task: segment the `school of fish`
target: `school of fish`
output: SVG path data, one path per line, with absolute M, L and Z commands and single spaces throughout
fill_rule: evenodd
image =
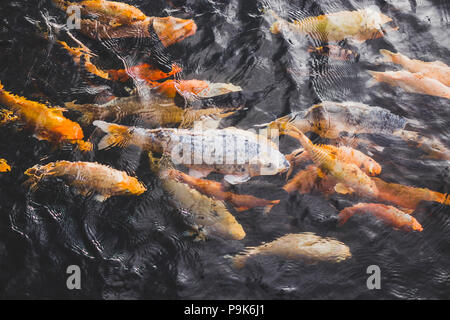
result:
M 159 181 L 159 186 L 167 195 L 173 208 L 184 217 L 195 239 L 222 238 L 228 240 L 243 240 L 247 235 L 239 220 L 239 215 L 259 208 L 267 215 L 282 199 L 262 198 L 237 192 L 232 188 L 258 176 L 282 176 L 288 180 L 282 188 L 288 193 L 313 193 L 327 197 L 335 193 L 350 199 L 361 198 L 361 202 L 335 211 L 340 227 L 350 219 L 362 224 L 367 214 L 399 232 L 421 232 L 425 228 L 412 215 L 421 202 L 434 202 L 450 206 L 448 195 L 424 188 L 382 181 L 383 164 L 357 148 L 362 144 L 378 147 L 370 139 L 371 135 L 383 135 L 419 149 L 426 157 L 441 161 L 450 161 L 450 154 L 444 142 L 407 127 L 417 123 L 379 106 L 371 106 L 358 102 L 341 102 L 325 101 L 258 126 L 263 128 L 294 139 L 300 148 L 284 155 L 270 136 L 234 127 L 219 128 L 219 122 L 243 110 L 245 106 L 217 106 L 208 99 L 241 92 L 242 87 L 229 83 L 213 83 L 207 80 L 183 79 L 183 68 L 176 64 L 170 64 L 164 68 L 153 61 L 155 53 L 196 34 L 197 28 L 194 20 L 171 17 L 153 17 L 124 2 L 89 0 L 75 2 L 53 0 L 56 7 L 67 13 L 74 6 L 82 13 L 80 33 L 97 41 L 128 38 L 150 38 L 157 42 L 158 50 L 150 52 L 152 59 L 131 65 L 126 64 L 120 69 L 105 69 L 99 56 L 70 33 L 58 34 L 56 42 L 74 63 L 85 71 L 88 78 L 98 78 L 118 84 L 130 83 L 138 90 L 125 97 L 110 96 L 105 103 L 82 103 L 67 101 L 64 107 L 54 106 L 12 94 L 0 82 L 0 124 L 19 122 L 38 140 L 46 140 L 56 147 L 71 145 L 83 152 L 93 153 L 109 149 L 135 147 L 148 154 L 151 171 Z M 383 37 L 386 31 L 383 26 L 393 20 L 377 8 L 369 7 L 361 10 L 335 12 L 291 21 L 281 18 L 271 9 L 265 13 L 274 20 L 269 30 L 275 35 L 291 32 L 321 41 L 323 45 L 304 48 L 308 53 L 358 63 L 360 53 L 340 47 L 338 43 L 346 38 L 360 42 Z M 151 190 L 132 174 L 95 162 L 58 161 L 35 165 L 24 172 L 31 195 L 48 181 L 65 183 L 75 195 L 101 202 L 116 196 L 138 197 Z M 306 232 L 284 235 L 270 242 L 247 248 L 231 258 L 233 267 L 241 268 L 256 256 L 270 256 L 313 263 L 337 263 L 351 258 L 350 248 L 338 240 Z M 410 92 L 450 99 L 450 67 L 440 61 L 426 62 L 384 49 L 379 51 L 385 62 L 401 66 L 403 71 L 368 71 L 376 82 L 383 82 Z M 82 131 L 91 128 L 103 136 L 95 146 L 87 140 Z M 0 159 L 0 171 L 3 175 L 13 170 L 5 159 Z M 327 140 L 327 144 L 314 144 L 308 136 L 308 132 Z M 220 176 L 219 180 L 207 180 L 210 172 Z M 143 89 L 152 92 L 150 96 L 138 94 Z M 199 100 L 204 102 L 201 108 L 194 106 Z M 180 96 L 188 105 L 179 105 Z M 129 119 L 133 119 L 132 125 L 125 125 Z

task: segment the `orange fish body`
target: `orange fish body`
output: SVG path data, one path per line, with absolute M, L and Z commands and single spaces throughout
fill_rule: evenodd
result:
M 50 177 L 57 177 L 63 179 L 67 183 L 72 186 L 83 195 L 93 192 L 97 194 L 96 200 L 103 201 L 112 196 L 125 195 L 140 195 L 146 191 L 146 187 L 135 178 L 130 176 L 125 172 L 117 170 L 107 166 L 96 163 L 88 162 L 80 162 L 58 161 L 43 166 L 37 165 L 27 170 L 25 174 L 30 176 L 29 182 L 33 189 L 43 178 Z
M 156 87 L 156 90 L 162 94 L 166 95 L 167 97 L 174 98 L 178 92 L 183 96 L 186 94 L 197 95 L 204 90 L 208 88 L 208 83 L 204 81 L 198 80 L 168 80 L 162 83 L 152 83 L 152 86 Z
M 376 198 L 380 201 L 385 201 L 390 202 L 404 208 L 415 209 L 421 201 L 425 201 L 436 202 L 448 205 L 450 205 L 450 199 L 447 195 L 424 188 L 419 188 L 393 183 L 388 183 L 378 178 L 374 177 L 372 179 L 375 183 L 379 192 Z
M 388 71 L 384 72 L 368 71 L 376 81 L 381 82 L 385 82 L 393 86 L 397 86 L 409 92 L 435 96 L 450 99 L 450 88 L 439 81 L 435 79 L 428 77 L 421 73 L 413 73 L 406 71 L 403 70 L 399 71 Z
M 412 216 L 407 214 L 392 206 L 382 204 L 374 203 L 360 203 L 354 206 L 346 208 L 341 211 L 338 216 L 340 225 L 344 224 L 349 218 L 355 214 L 360 214 L 369 213 L 380 219 L 386 223 L 398 229 L 401 229 L 407 231 L 421 231 L 424 229 L 417 220 Z
M 0 159 L 0 171 L 1 173 L 5 172 L 9 172 L 11 171 L 11 167 L 10 167 L 5 159 Z
M 64 109 L 58 108 L 50 108 L 43 104 L 33 101 L 27 100 L 26 98 L 17 96 L 5 91 L 2 84 L 0 82 L 0 103 L 9 107 L 20 120 L 30 127 L 34 129 L 36 138 L 50 141 L 54 143 L 68 142 L 76 144 L 83 150 L 88 150 L 92 149 L 92 145 L 88 142 L 83 141 L 84 135 L 82 130 L 78 123 L 76 123 L 64 117 L 62 113 Z
M 289 181 L 286 184 L 283 188 L 286 192 L 291 193 L 297 191 L 302 194 L 306 194 L 314 192 L 318 192 L 322 193 L 329 194 L 334 192 L 334 187 L 336 184 L 336 180 L 328 175 L 325 175 L 320 169 L 313 165 L 309 165 L 305 170 L 300 171 Z
M 377 189 L 375 184 L 358 166 L 353 163 L 348 163 L 337 158 L 336 155 L 329 152 L 327 150 L 313 144 L 300 130 L 294 128 L 288 132 L 288 134 L 299 140 L 312 159 L 315 164 L 326 173 L 328 173 L 335 178 L 338 183 L 336 190 L 343 193 L 354 191 L 362 195 L 372 196 L 377 194 Z M 348 191 L 343 191 L 343 189 L 348 189 Z
M 424 76 L 435 79 L 447 86 L 450 86 L 450 67 L 444 63 L 439 61 L 430 62 L 426 62 L 419 60 L 411 59 L 406 56 L 399 53 L 394 53 L 384 49 L 381 49 L 380 52 L 385 58 L 387 61 L 395 63 L 400 65 L 410 72 L 417 73 L 422 73 Z
M 193 177 L 186 174 L 180 171 L 172 169 L 168 173 L 170 177 L 186 184 L 200 192 L 215 199 L 227 201 L 233 205 L 237 211 L 243 211 L 258 207 L 265 207 L 267 212 L 276 204 L 280 202 L 279 200 L 268 200 L 255 197 L 251 195 L 239 195 L 228 191 L 224 191 L 221 183 L 219 182 Z
M 165 73 L 153 66 L 146 63 L 144 63 L 131 67 L 127 69 L 113 70 L 108 70 L 108 73 L 112 80 L 117 81 L 124 82 L 128 81 L 131 77 L 135 77 L 149 82 L 162 80 L 170 77 L 182 71 L 180 67 L 174 64 L 172 65 L 172 69 L 170 73 Z

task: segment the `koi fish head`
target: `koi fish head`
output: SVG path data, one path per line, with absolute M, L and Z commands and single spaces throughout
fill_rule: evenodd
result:
M 423 232 L 423 228 L 421 224 L 415 219 L 414 219 L 411 226 L 412 230 L 421 232 L 422 230 Z
M 177 18 L 169 16 L 170 17 L 158 17 L 154 18 L 153 23 L 153 27 L 164 46 L 169 46 L 195 34 L 197 30 L 197 26 L 193 20 L 189 20 Z
M 363 168 L 365 168 L 365 171 L 371 176 L 375 176 L 380 174 L 382 169 L 382 168 L 375 160 L 371 159 L 367 159 L 363 164 Z

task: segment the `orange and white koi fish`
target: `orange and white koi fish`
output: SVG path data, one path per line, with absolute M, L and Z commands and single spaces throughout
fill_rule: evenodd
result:
M 369 71 L 375 81 L 380 82 L 384 82 L 389 84 L 393 86 L 397 86 L 409 92 L 435 96 L 450 99 L 450 88 L 439 81 L 435 79 L 428 77 L 421 73 L 413 73 L 406 71 L 403 70 L 399 71 L 389 71 L 383 72 Z
M 149 84 L 153 87 L 155 87 L 158 92 L 172 98 L 176 96 L 177 93 L 182 96 L 187 97 L 208 98 L 226 94 L 228 93 L 242 91 L 242 88 L 229 83 L 212 83 L 208 81 L 196 80 L 168 80 L 161 83 L 157 82 L 150 82 Z
M 308 17 L 297 21 L 289 22 L 279 18 L 273 13 L 278 20 L 271 26 L 271 32 L 275 34 L 282 32 L 286 28 L 304 35 L 308 35 L 315 39 L 321 40 L 325 42 L 336 42 L 350 38 L 361 42 L 370 39 L 379 38 L 384 35 L 382 25 L 391 21 L 391 18 L 381 13 L 377 7 L 374 6 L 363 9 L 354 11 L 343 11 L 317 16 Z
M 285 259 L 294 260 L 300 260 L 309 263 L 325 262 L 338 263 L 343 261 L 351 257 L 350 248 L 343 243 L 333 238 L 325 238 L 318 236 L 313 233 L 301 233 L 297 234 L 287 234 L 269 243 L 265 243 L 257 247 L 247 247 L 244 252 L 232 257 L 234 268 L 240 268 L 244 267 L 250 257 L 262 255 L 273 256 L 278 256 Z
M 400 207 L 415 210 L 421 201 L 435 202 L 447 205 L 450 205 L 450 197 L 446 194 L 444 194 L 424 188 L 420 188 L 402 185 L 400 184 L 386 182 L 378 178 L 372 178 L 379 192 L 375 198 L 379 201 L 384 201 L 392 203 Z
M 214 199 L 202 194 L 185 183 L 173 178 L 169 173 L 172 164 L 168 164 L 166 159 L 158 161 L 153 157 L 152 153 L 149 153 L 150 167 L 153 172 L 158 175 L 164 191 L 168 193 L 173 206 L 193 220 L 193 226 L 199 234 L 199 238 L 214 236 L 218 236 L 225 239 L 234 240 L 241 240 L 245 238 L 246 234 L 242 226 L 228 210 L 222 200 Z
M 350 147 L 344 146 L 337 147 L 330 145 L 315 145 L 316 147 L 321 149 L 325 151 L 332 156 L 336 158 L 337 161 L 352 163 L 358 166 L 362 171 L 371 176 L 379 175 L 382 169 L 380 165 L 373 159 L 360 151 Z M 297 159 L 311 158 L 309 153 L 305 152 L 293 158 L 294 163 L 298 163 Z
M 84 135 L 82 130 L 79 124 L 68 119 L 63 116 L 64 108 L 50 108 L 43 104 L 33 101 L 27 100 L 26 98 L 17 96 L 6 91 L 0 82 L 0 103 L 11 109 L 19 121 L 23 122 L 28 126 L 34 130 L 36 138 L 40 140 L 46 140 L 57 144 L 67 142 L 78 145 L 80 150 L 87 151 L 92 149 L 91 143 L 83 141 Z
M 155 81 L 166 79 L 182 71 L 180 67 L 175 64 L 172 65 L 172 70 L 168 73 L 163 72 L 154 66 L 146 63 L 143 63 L 126 69 L 112 70 L 107 71 L 111 80 L 125 82 L 132 78 L 138 78 L 146 81 L 151 83 Z
M 450 67 L 444 63 L 440 61 L 428 62 L 420 61 L 422 60 L 411 59 L 406 56 L 399 53 L 394 53 L 384 49 L 381 49 L 380 52 L 384 57 L 388 61 L 400 65 L 404 68 L 410 72 L 415 73 L 421 73 L 426 77 L 435 79 L 447 86 L 450 86 Z
M 79 2 L 71 2 L 63 0 L 53 0 L 55 4 L 63 10 L 67 11 L 68 7 L 78 7 L 83 15 L 92 15 L 99 21 L 106 23 L 112 26 L 128 25 L 134 22 L 146 20 L 147 16 L 142 11 L 135 7 L 126 3 L 102 0 L 86 0 Z
M 195 34 L 197 30 L 197 26 L 193 20 L 187 19 L 182 19 L 169 16 L 170 17 L 148 17 L 144 20 L 135 22 L 129 25 L 113 26 L 96 21 L 87 19 L 81 19 L 81 32 L 90 37 L 96 39 L 138 38 L 150 38 L 154 34 L 150 31 L 151 26 L 164 46 L 167 47 L 173 44 L 181 41 Z
M 88 162 L 80 162 L 58 161 L 41 166 L 37 165 L 25 171 L 26 175 L 31 176 L 27 182 L 33 190 L 37 188 L 42 179 L 53 177 L 61 178 L 68 184 L 76 189 L 76 191 L 82 195 L 88 195 L 90 192 L 96 194 L 95 199 L 99 201 L 104 201 L 112 196 L 129 195 L 140 195 L 148 189 L 137 179 L 128 175 L 126 172 L 117 170 L 107 166 L 96 163 Z
M 329 44 L 330 45 L 326 45 L 315 47 L 311 46 L 308 48 L 308 52 L 318 55 L 325 56 L 335 60 L 343 61 L 358 62 L 360 57 L 358 53 L 351 51 L 353 50 L 343 48 L 337 45 L 333 45 Z
M 299 140 L 303 147 L 309 154 L 314 163 L 326 174 L 330 174 L 338 183 L 335 188 L 337 192 L 344 193 L 351 192 L 352 190 L 359 194 L 368 195 L 376 195 L 378 191 L 375 184 L 357 165 L 338 159 L 336 155 L 331 153 L 327 150 L 313 144 L 300 130 L 293 128 L 288 134 Z
M 407 231 L 423 231 L 423 228 L 419 222 L 415 218 L 408 214 L 403 212 L 395 207 L 382 204 L 374 203 L 361 203 L 341 210 L 338 216 L 339 222 L 340 227 L 352 216 L 356 214 L 362 214 L 369 213 L 371 214 L 397 229 L 401 229 Z
M 188 175 L 178 170 L 173 169 L 168 171 L 168 175 L 172 178 L 184 183 L 195 189 L 201 193 L 219 200 L 223 200 L 232 204 L 237 211 L 245 211 L 257 207 L 265 207 L 264 213 L 268 213 L 274 205 L 278 204 L 281 200 L 268 200 L 255 197 L 251 195 L 242 195 L 223 190 L 223 186 L 220 182 L 197 178 Z
M 5 159 L 0 159 L 0 172 L 9 172 L 11 171 L 11 167 L 10 166 Z
M 89 72 L 95 75 L 104 79 L 109 80 L 110 76 L 107 71 L 100 70 L 97 66 L 92 63 L 91 58 L 95 55 L 87 47 L 80 43 L 80 47 L 70 47 L 67 43 L 62 41 L 57 41 L 72 57 L 74 61 L 77 65 L 82 66 Z
M 305 169 L 298 172 L 292 179 L 287 182 L 283 188 L 286 192 L 291 193 L 297 191 L 302 194 L 306 194 L 315 192 L 327 194 L 330 194 L 335 192 L 334 188 L 337 182 L 334 178 L 327 175 L 314 165 L 310 165 Z
M 278 149 L 278 146 L 266 137 L 249 131 L 243 130 L 232 127 L 221 129 L 196 130 L 163 128 L 157 129 L 147 129 L 123 126 L 94 120 L 93 124 L 108 134 L 98 143 L 99 150 L 110 148 L 115 146 L 122 147 L 129 145 L 134 145 L 146 150 L 168 154 L 176 164 L 181 164 L 191 169 L 189 174 L 198 177 L 204 177 L 213 172 L 224 174 L 224 179 L 231 184 L 243 183 L 255 176 L 268 175 L 274 175 L 287 171 L 289 167 L 289 163 Z

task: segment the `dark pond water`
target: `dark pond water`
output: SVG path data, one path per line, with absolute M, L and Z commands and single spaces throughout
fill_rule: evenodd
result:
M 450 298 L 450 208 L 436 203 L 422 203 L 414 214 L 424 227 L 424 232 L 409 233 L 396 230 L 370 217 L 358 217 L 338 229 L 336 216 L 339 210 L 359 200 L 355 198 L 335 195 L 327 199 L 319 195 L 288 195 L 281 189 L 285 177 L 255 178 L 236 189 L 258 196 L 283 200 L 267 216 L 256 210 L 239 213 L 233 212 L 248 234 L 243 241 L 210 240 L 197 242 L 183 235 L 187 228 L 150 171 L 145 156 L 132 149 L 82 154 L 77 151 L 55 149 L 49 144 L 32 138 L 29 132 L 13 126 L 1 126 L 0 131 L 0 156 L 9 160 L 13 172 L 0 175 L 0 298 L 186 299 L 411 299 Z M 183 67 L 183 78 L 230 83 L 241 86 L 248 110 L 231 124 L 244 129 L 308 107 L 323 100 L 361 102 L 386 108 L 396 114 L 418 121 L 423 132 L 439 138 L 448 146 L 450 121 L 448 100 L 405 92 L 399 88 L 381 84 L 369 87 L 367 69 L 384 70 L 378 51 L 384 47 L 424 61 L 440 60 L 449 64 L 450 50 L 448 33 L 450 13 L 448 1 L 441 0 L 359 1 L 316 1 L 284 0 L 270 3 L 285 18 L 363 8 L 374 5 L 393 19 L 398 31 L 388 32 L 385 37 L 358 44 L 343 41 L 341 45 L 361 54 L 358 62 L 342 62 L 310 55 L 305 49 L 313 43 L 302 36 L 287 38 L 269 33 L 270 24 L 260 11 L 260 2 L 251 0 L 191 0 L 181 1 L 126 1 L 152 16 L 172 16 L 194 19 L 198 26 L 197 34 L 168 48 L 171 58 Z M 39 36 L 32 21 L 43 21 L 45 16 L 64 24 L 64 15 L 47 0 L 37 1 L 2 1 L 0 5 L 0 79 L 9 91 L 33 99 L 59 105 L 67 101 L 94 101 L 96 95 L 83 73 L 57 46 Z M 151 190 L 139 197 L 114 197 L 103 203 L 73 195 L 64 184 L 47 185 L 31 197 L 22 185 L 25 179 L 23 172 L 32 166 L 62 159 L 76 161 L 97 161 L 135 174 Z M 353 258 L 338 264 L 307 264 L 270 257 L 255 259 L 241 270 L 233 269 L 227 256 L 236 254 L 247 246 L 254 246 L 286 234 L 312 231 L 319 235 L 334 237 L 350 247 Z M 395 140 L 374 136 L 385 149 L 372 155 L 383 167 L 382 178 L 387 181 L 428 188 L 445 193 L 450 191 L 448 162 L 423 159 L 421 152 Z M 69 291 L 66 287 L 66 268 L 74 263 L 82 269 L 82 290 Z M 377 264 L 381 269 L 381 290 L 368 290 L 366 268 Z M 281 138 L 281 150 L 286 153 L 298 146 L 291 138 Z M 142 48 L 136 42 L 120 58 L 133 57 Z M 80 36 L 87 45 L 101 49 L 101 45 Z M 111 57 L 111 66 L 120 67 L 120 59 Z M 118 95 L 124 89 L 111 86 L 108 90 Z M 84 127 L 87 137 L 93 132 L 93 127 Z M 98 82 L 97 86 L 111 84 Z

